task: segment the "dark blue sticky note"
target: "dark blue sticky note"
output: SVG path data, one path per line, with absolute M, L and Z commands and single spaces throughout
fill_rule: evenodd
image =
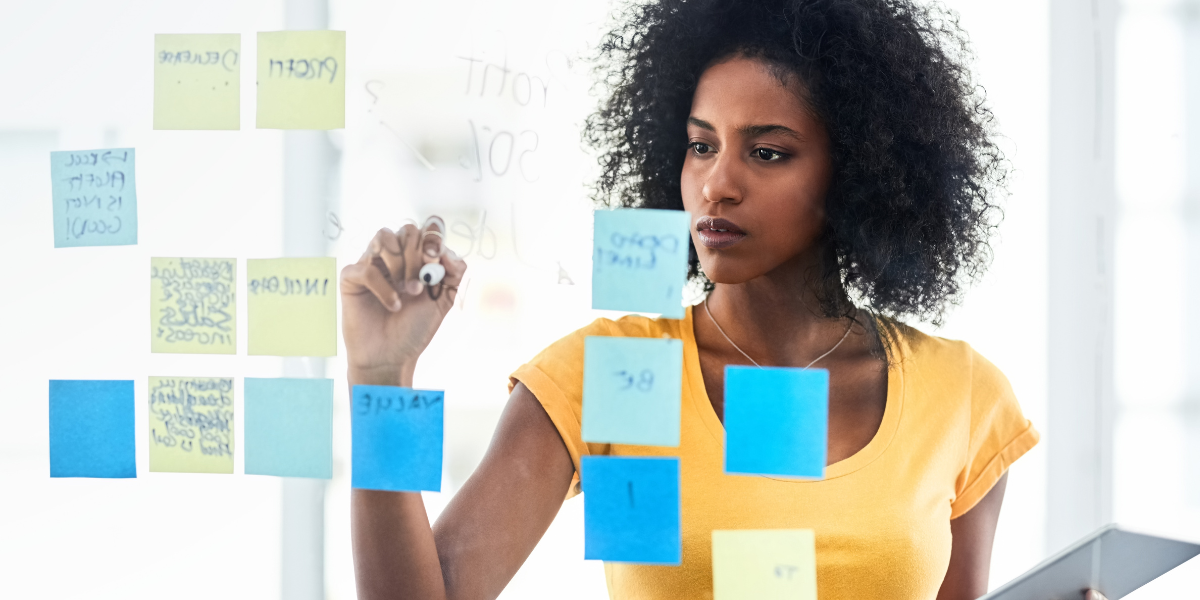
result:
M 764 475 L 804 478 L 823 478 L 826 459 L 828 416 L 829 371 L 822 369 L 771 368 L 732 366 L 726 366 L 724 420 L 726 433 L 725 472 L 733 474 Z
M 584 496 L 585 530 L 585 559 L 650 564 L 681 565 L 681 510 L 679 458 L 586 456 L 582 459 L 581 476 Z
M 49 385 L 49 429 L 50 477 L 136 478 L 134 399 L 133 380 L 50 380 Z
M 387 386 L 357 385 L 352 388 L 352 487 L 390 491 L 440 491 L 443 454 L 443 392 Z

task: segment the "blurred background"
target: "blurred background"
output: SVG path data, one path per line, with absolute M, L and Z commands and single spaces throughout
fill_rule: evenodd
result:
M 18 0 L 0 6 L 0 195 L 6 216 L 0 301 L 0 565 L 0 597 L 28 598 L 265 598 L 346 600 L 355 597 L 349 535 L 349 427 L 343 358 L 308 360 L 246 356 L 243 302 L 238 356 L 151 355 L 146 327 L 151 256 L 218 257 L 257 258 L 300 254 L 337 256 L 340 265 L 356 260 L 376 230 L 438 213 L 449 223 L 449 244 L 470 263 L 470 282 L 417 370 L 416 386 L 447 391 L 443 492 L 424 494 L 434 519 L 481 458 L 507 395 L 507 375 L 543 346 L 601 315 L 589 308 L 592 157 L 580 143 L 580 124 L 598 100 L 587 59 L 614 5 L 607 0 L 440 0 L 211 0 L 207 2 Z M 1115 520 L 1135 529 L 1200 540 L 1200 178 L 1200 3 L 1195 0 L 951 0 L 977 52 L 974 70 L 994 109 L 1014 174 L 991 270 L 940 328 L 914 324 L 936 335 L 967 340 L 1004 371 L 1045 441 L 1012 468 L 993 557 L 992 587 L 1003 583 L 1102 523 Z M 139 437 L 137 480 L 48 479 L 47 380 L 101 378 L 134 379 L 139 423 L 144 423 L 148 375 L 236 376 L 239 425 L 242 377 L 286 375 L 335 377 L 334 479 L 321 483 L 242 475 L 240 449 L 235 476 L 148 473 L 145 441 Z M 347 30 L 346 129 L 326 132 L 255 130 L 255 31 L 316 28 Z M 242 131 L 152 131 L 152 52 L 155 33 L 241 33 Z M 138 246 L 56 249 L 52 244 L 49 151 L 135 146 L 140 233 Z M 507 598 L 606 598 L 602 564 L 582 559 L 582 500 L 572 499 L 503 596 Z M 1193 561 L 1130 596 L 1139 599 L 1195 597 L 1200 562 Z

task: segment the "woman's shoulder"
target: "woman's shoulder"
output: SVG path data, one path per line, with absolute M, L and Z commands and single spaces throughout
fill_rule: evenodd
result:
M 638 315 L 626 315 L 616 319 L 606 318 L 598 318 L 589 324 L 570 333 L 547 346 L 529 361 L 524 368 L 535 368 L 563 373 L 570 377 L 577 375 L 582 377 L 584 349 L 587 337 L 646 337 L 659 338 L 664 337 L 681 338 L 684 320 L 654 318 Z
M 595 336 L 614 337 L 646 337 L 657 338 L 664 337 L 681 338 L 683 320 L 656 318 L 639 315 L 626 315 L 616 319 L 606 318 L 598 318 L 589 324 L 570 333 L 556 341 L 542 351 L 534 361 L 547 358 L 568 359 L 581 359 L 586 338 Z
M 886 338 L 890 361 L 910 372 L 937 380 L 944 384 L 955 380 L 971 388 L 974 393 L 983 390 L 999 391 L 996 388 L 1009 388 L 1008 380 L 1000 369 L 965 341 L 928 334 L 914 327 L 895 320 L 884 317 L 880 319 L 882 332 Z

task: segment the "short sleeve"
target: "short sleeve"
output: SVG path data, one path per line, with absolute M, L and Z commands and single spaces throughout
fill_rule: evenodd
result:
M 965 466 L 956 481 L 956 496 L 951 506 L 951 519 L 957 518 L 970 510 L 987 494 L 1016 460 L 1035 446 L 1039 440 L 1039 434 L 1028 419 L 1024 416 L 1007 379 L 994 365 L 972 349 L 971 411 L 968 448 Z
M 509 380 L 510 393 L 518 382 L 523 383 L 536 397 L 556 427 L 571 457 L 575 471 L 567 497 L 571 497 L 579 493 L 581 457 L 593 454 L 607 454 L 608 444 L 588 444 L 583 442 L 581 434 L 584 357 L 584 346 L 586 337 L 596 335 L 621 335 L 616 331 L 616 323 L 607 319 L 598 319 L 591 324 L 568 335 L 552 344 L 510 375 Z

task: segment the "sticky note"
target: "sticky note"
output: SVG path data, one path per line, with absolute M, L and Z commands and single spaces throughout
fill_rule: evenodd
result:
M 581 465 L 581 479 L 584 499 L 585 559 L 664 565 L 681 565 L 681 508 L 679 458 L 635 458 L 600 456 L 584 456 Z
M 234 425 L 234 395 L 233 378 L 187 377 L 149 377 L 149 450 L 150 472 L 233 473 Z
M 247 259 L 248 295 L 248 354 L 253 355 L 296 356 L 336 356 L 337 285 L 335 258 L 281 258 L 277 259 Z
M 153 128 L 157 130 L 235 130 L 240 128 L 240 34 L 156 34 L 155 38 L 154 57 L 154 109 Z
M 118 149 L 51 152 L 51 168 L 55 247 L 133 245 L 137 244 L 137 209 L 135 185 L 135 151 L 131 147 Z
M 339 129 L 345 126 L 345 31 L 295 31 L 259 32 L 257 39 L 257 127 L 273 129 Z
M 244 383 L 244 465 L 246 474 L 250 474 L 327 479 L 332 478 L 332 425 L 333 379 L 265 378 L 245 378 Z
M 712 535 L 712 557 L 714 600 L 817 600 L 817 593 L 814 531 L 810 529 L 788 530 L 713 530 Z
M 121 380 L 50 380 L 49 385 L 49 435 L 50 477 L 135 478 L 136 474 L 134 415 L 134 392 L 133 381 Z
M 354 488 L 394 491 L 440 491 L 443 457 L 443 419 L 444 411 L 443 392 L 389 386 L 357 385 L 352 388 L 352 464 L 351 483 Z
M 592 308 L 597 309 L 658 313 L 666 318 L 683 318 L 682 294 L 688 267 L 690 216 L 683 211 L 648 209 L 595 210 L 592 294 Z
M 167 353 L 236 354 L 236 260 L 215 258 L 151 258 L 151 309 L 150 313 L 151 353 Z
M 826 460 L 827 444 L 829 374 L 826 369 L 770 368 L 747 367 L 728 365 L 725 371 L 725 409 L 724 422 L 726 431 L 725 472 L 733 474 L 764 475 L 804 478 L 823 478 Z
M 588 336 L 585 340 L 582 420 L 582 439 L 589 442 L 663 446 L 679 446 L 682 375 L 682 341 L 677 339 Z

